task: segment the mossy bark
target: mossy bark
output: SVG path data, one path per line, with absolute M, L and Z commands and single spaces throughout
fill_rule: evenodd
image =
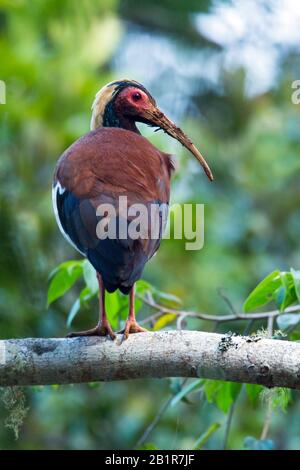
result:
M 166 331 L 133 334 L 122 343 L 120 334 L 114 342 L 108 338 L 95 337 L 66 339 L 21 339 L 0 341 L 0 386 L 58 384 L 98 381 L 124 380 L 142 378 L 181 377 L 199 377 L 249 383 L 263 384 L 268 387 L 278 386 L 292 388 L 300 388 L 300 343 L 272 339 L 244 337 L 194 331 Z

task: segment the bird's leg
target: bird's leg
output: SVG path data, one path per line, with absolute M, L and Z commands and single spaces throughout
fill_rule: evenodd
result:
M 99 321 L 97 325 L 92 329 L 80 332 L 76 332 L 68 334 L 67 337 L 90 336 L 110 336 L 112 340 L 116 337 L 106 316 L 105 303 L 105 290 L 103 282 L 101 275 L 97 272 L 97 277 L 99 285 Z
M 134 333 L 146 332 L 147 330 L 139 325 L 136 320 L 135 315 L 134 297 L 135 295 L 134 290 L 134 286 L 133 286 L 130 292 L 129 297 L 129 313 L 125 326 L 124 330 L 120 332 L 123 333 L 123 339 L 127 339 L 129 335 L 129 334 Z

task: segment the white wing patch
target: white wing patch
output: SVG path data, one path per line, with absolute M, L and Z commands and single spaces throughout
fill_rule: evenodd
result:
M 61 223 L 58 211 L 57 204 L 57 194 L 58 192 L 61 196 L 65 191 L 66 189 L 62 187 L 59 181 L 58 180 L 56 184 L 52 189 L 52 200 L 53 208 L 57 224 L 60 230 L 60 231 L 66 240 L 80 253 L 84 256 L 86 255 L 82 252 L 81 252 L 68 235 L 64 230 Z

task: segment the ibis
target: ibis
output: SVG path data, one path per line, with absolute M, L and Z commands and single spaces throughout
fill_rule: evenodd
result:
M 106 84 L 96 95 L 92 108 L 91 131 L 76 141 L 62 154 L 57 163 L 53 181 L 53 205 L 57 223 L 63 235 L 82 255 L 86 257 L 95 269 L 99 285 L 99 321 L 95 327 L 85 331 L 71 333 L 67 336 L 109 336 L 114 340 L 115 336 L 107 317 L 105 307 L 105 292 L 113 292 L 118 289 L 124 294 L 129 294 L 129 313 L 123 332 L 125 340 L 129 334 L 147 331 L 136 322 L 134 306 L 134 284 L 141 276 L 146 263 L 155 253 L 159 247 L 163 230 L 163 220 L 154 238 L 148 226 L 149 236 L 131 237 L 128 230 L 127 236 L 120 237 L 118 230 L 115 237 L 98 236 L 97 226 L 106 214 L 99 215 L 99 207 L 110 205 L 115 209 L 114 221 L 118 227 L 124 222 L 124 214 L 119 213 L 119 198 L 126 196 L 129 206 L 139 203 L 146 207 L 168 205 L 170 194 L 170 179 L 174 168 L 171 155 L 159 150 L 141 135 L 136 123 L 144 123 L 162 130 L 170 136 L 176 139 L 191 152 L 201 165 L 209 179 L 213 180 L 212 172 L 202 155 L 189 138 L 158 108 L 154 99 L 144 86 L 133 80 L 122 79 Z M 124 224 L 128 226 L 132 218 L 128 217 Z

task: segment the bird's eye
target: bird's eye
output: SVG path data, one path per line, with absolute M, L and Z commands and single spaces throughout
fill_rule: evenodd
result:
M 142 97 L 140 93 L 138 92 L 134 92 L 136 93 L 133 93 L 132 97 L 134 101 L 139 101 Z

